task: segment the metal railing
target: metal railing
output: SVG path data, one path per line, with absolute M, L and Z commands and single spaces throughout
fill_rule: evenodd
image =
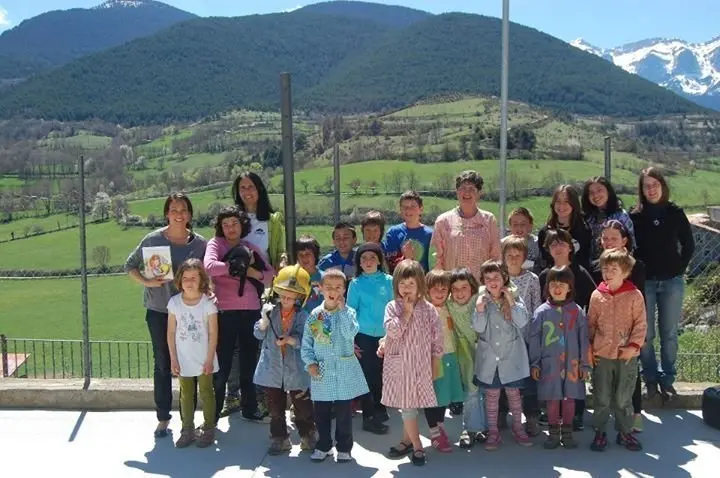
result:
M 2 361 L 2 377 L 10 377 L 47 379 L 78 378 L 86 376 L 86 366 L 83 357 L 83 340 L 9 338 L 0 334 L 0 354 Z M 89 376 L 95 378 L 151 378 L 154 368 L 151 341 L 122 341 L 90 340 L 91 368 Z
M 53 340 L 20 338 L 14 339 L 0 335 L 0 354 L 2 358 L 2 377 L 49 379 L 82 378 L 85 374 L 81 340 Z M 154 366 L 151 342 L 144 341 L 91 341 L 92 370 L 90 374 L 91 378 L 108 378 L 125 379 L 152 378 Z M 716 382 L 720 377 L 720 350 L 719 353 L 679 353 L 677 363 L 677 380 L 687 382 Z

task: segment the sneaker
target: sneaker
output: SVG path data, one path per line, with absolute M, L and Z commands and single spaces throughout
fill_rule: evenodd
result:
M 657 383 L 653 382 L 647 382 L 646 385 L 646 399 L 648 400 L 652 400 L 658 396 L 660 392 L 659 391 L 659 386 Z
M 225 400 L 223 409 L 220 413 L 220 417 L 226 417 L 240 410 L 241 410 L 241 402 L 239 397 L 228 396 Z
M 351 453 L 347 452 L 338 452 L 336 457 L 336 461 L 339 463 L 346 463 L 352 461 L 353 457 L 352 459 Z
M 182 429 L 180 438 L 176 441 L 175 448 L 185 448 L 192 444 L 196 439 L 195 429 L 190 428 Z
M 447 434 L 444 429 L 441 429 L 439 435 L 432 438 L 431 441 L 432 446 L 437 450 L 442 453 L 452 453 L 452 447 L 449 441 Z
M 625 446 L 626 449 L 632 451 L 642 451 L 642 445 L 633 434 L 629 433 L 625 433 L 619 432 L 616 438 L 616 442 L 618 445 Z
M 606 433 L 597 431 L 595 435 L 594 439 L 590 447 L 592 451 L 601 452 L 605 451 L 608 446 Z
M 633 423 L 632 428 L 632 432 L 635 433 L 641 433 L 643 430 L 643 418 L 642 414 L 635 414 Z
M 525 426 L 526 433 L 531 437 L 536 437 L 541 433 L 541 429 L 537 417 L 531 417 L 528 417 Z
M 371 417 L 373 418 L 364 419 L 362 425 L 362 429 L 371 433 L 378 435 L 384 435 L 388 433 L 389 427 L 375 418 L 376 417 Z
M 204 448 L 208 447 L 214 443 L 215 439 L 214 437 L 215 427 L 209 428 L 204 428 L 199 436 L 198 436 L 196 444 L 198 448 Z
M 475 443 L 484 443 L 487 441 L 488 435 L 486 432 L 481 431 L 473 434 L 472 438 Z
M 262 413 L 259 409 L 254 412 L 255 413 L 249 414 L 242 413 L 242 419 L 250 422 L 257 423 L 270 423 L 270 418 L 266 413 Z
M 273 438 L 270 446 L 268 450 L 268 454 L 272 456 L 276 456 L 284 453 L 285 452 L 289 452 L 292 448 L 292 444 L 288 438 Z
M 461 434 L 459 440 L 459 444 L 460 448 L 467 449 L 473 448 L 472 447 L 474 443 L 474 439 L 470 434 L 468 431 L 464 430 Z
M 502 442 L 502 439 L 498 431 L 494 431 L 496 432 L 491 431 L 488 435 L 488 437 L 485 443 L 485 448 L 489 451 L 493 451 L 497 449 Z
M 672 384 L 664 385 L 665 384 L 660 384 L 660 390 L 664 397 L 668 398 L 672 398 L 678 394 L 676 390 Z
M 327 457 L 332 455 L 331 451 L 326 452 L 318 449 L 315 449 L 310 457 L 311 461 L 316 462 L 324 462 Z
M 317 443 L 317 437 L 313 434 L 309 436 L 301 437 L 300 443 L 300 447 L 301 451 L 309 451 L 314 449 Z
M 549 425 L 548 421 L 548 417 L 546 411 L 542 410 L 544 411 L 541 411 L 538 417 L 538 423 L 543 426 L 547 426 Z
M 458 416 L 463 414 L 464 406 L 462 402 L 457 402 L 459 403 L 451 403 L 449 407 L 452 416 Z
M 577 432 L 584 431 L 584 417 L 581 415 L 573 417 L 572 429 Z

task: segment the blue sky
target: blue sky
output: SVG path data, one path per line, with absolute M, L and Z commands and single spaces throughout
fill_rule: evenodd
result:
M 533 27 L 567 41 L 582 37 L 597 46 L 606 48 L 652 37 L 673 37 L 695 42 L 704 42 L 720 35 L 720 23 L 712 20 L 720 18 L 720 0 L 511 0 L 511 20 Z M 169 4 L 202 16 L 235 16 L 282 11 L 315 2 L 313 0 L 164 0 Z M 0 0 L 0 31 L 11 27 L 26 19 L 46 11 L 79 7 L 87 8 L 99 4 L 104 0 Z M 502 0 L 375 0 L 375 2 L 408 6 L 436 13 L 460 11 L 500 17 Z

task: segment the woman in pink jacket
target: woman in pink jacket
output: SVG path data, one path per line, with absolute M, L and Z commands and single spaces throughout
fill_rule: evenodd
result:
M 230 274 L 230 265 L 222 260 L 229 251 L 236 246 L 242 245 L 264 257 L 263 251 L 244 239 L 250 232 L 250 218 L 246 213 L 233 206 L 222 209 L 216 219 L 215 236 L 208 241 L 204 261 L 204 265 L 213 281 L 217 301 L 219 338 L 217 352 L 219 364 L 219 371 L 215 377 L 216 418 L 219 419 L 225 397 L 227 380 L 231 369 L 233 349 L 237 340 L 240 344 L 240 383 L 243 418 L 249 421 L 262 422 L 264 416 L 258 411 L 256 392 L 253 378 L 258 359 L 259 343 L 254 336 L 254 326 L 261 316 L 261 300 L 256 287 L 250 279 L 254 279 L 269 287 L 276 272 L 268 263 L 262 271 L 251 265 L 248 269 L 243 290 L 239 290 L 241 281 Z

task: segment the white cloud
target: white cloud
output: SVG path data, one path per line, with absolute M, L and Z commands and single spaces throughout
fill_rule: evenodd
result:
M 1 5 L 0 8 L 0 29 L 10 26 L 10 22 L 8 18 L 8 12 Z
M 295 7 L 291 8 L 289 8 L 282 11 L 286 13 L 292 12 L 299 9 L 303 8 L 303 5 L 296 5 Z

